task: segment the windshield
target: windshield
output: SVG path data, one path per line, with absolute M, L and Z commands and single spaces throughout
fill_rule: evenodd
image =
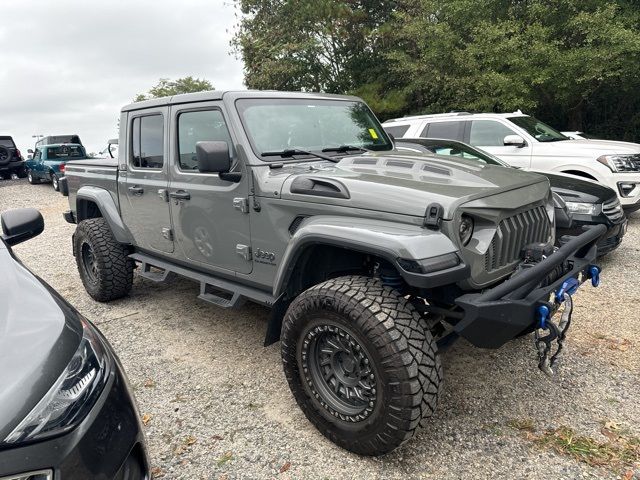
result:
M 61 146 L 51 147 L 47 148 L 47 158 L 51 160 L 52 159 L 70 159 L 74 158 L 77 159 L 84 158 L 85 154 L 80 146 L 75 146 L 63 145 Z
M 569 140 L 569 138 L 553 128 L 534 118 L 529 116 L 518 116 L 516 117 L 509 117 L 508 120 L 527 131 L 527 133 L 540 142 L 552 142 L 556 141 Z
M 492 155 L 462 144 L 444 144 L 440 145 L 434 145 L 429 147 L 429 149 L 438 155 L 449 156 L 455 156 L 467 159 L 476 160 L 488 164 L 504 166 L 509 166 L 509 165 L 496 157 Z
M 324 149 L 349 146 L 372 150 L 391 150 L 392 144 L 377 119 L 364 103 L 355 101 L 311 99 L 240 99 L 236 103 L 243 124 L 255 153 L 259 155 L 269 152 L 277 152 L 295 149 L 320 152 Z M 333 154 L 345 154 L 344 150 Z

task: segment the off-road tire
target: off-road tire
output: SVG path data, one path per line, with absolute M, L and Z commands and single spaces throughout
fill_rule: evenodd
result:
M 56 174 L 52 174 L 51 176 L 52 180 L 52 184 L 53 188 L 55 191 L 59 191 L 59 178 Z
M 126 246 L 117 242 L 104 218 L 100 217 L 81 221 L 77 226 L 73 241 L 74 245 L 74 252 L 79 273 L 84 286 L 91 297 L 100 302 L 105 302 L 117 299 L 127 295 L 132 288 L 134 263 L 128 256 L 128 251 Z M 87 265 L 88 251 L 92 252 L 95 263 L 91 262 L 92 268 Z
M 378 279 L 359 276 L 347 276 L 329 280 L 309 288 L 292 301 L 283 320 L 281 336 L 281 350 L 285 375 L 296 401 L 309 420 L 328 438 L 339 446 L 361 455 L 381 455 L 391 451 L 412 437 L 425 418 L 432 415 L 436 407 L 442 378 L 442 370 L 436 344 L 424 320 L 410 303 L 395 290 L 382 284 Z M 316 381 L 309 373 L 311 367 L 309 341 L 314 341 L 314 335 L 324 335 L 327 329 L 333 335 L 339 333 L 358 346 L 351 351 L 364 352 L 375 378 L 375 399 L 368 413 L 361 419 L 331 409 Z
M 38 179 L 36 179 L 30 169 L 27 172 L 27 178 L 29 183 L 33 185 L 33 184 L 37 184 L 40 183 Z

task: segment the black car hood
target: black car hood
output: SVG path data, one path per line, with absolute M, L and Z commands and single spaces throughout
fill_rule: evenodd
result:
M 15 258 L 5 244 L 0 239 L 0 324 L 0 444 L 24 418 L 51 387 L 64 370 L 79 345 L 82 335 L 82 325 L 76 311 L 71 307 L 48 285 L 33 274 Z
M 612 189 L 592 181 L 571 175 L 535 171 L 546 176 L 549 180 L 552 190 L 559 195 L 566 201 L 593 203 L 602 203 L 616 197 L 616 192 Z

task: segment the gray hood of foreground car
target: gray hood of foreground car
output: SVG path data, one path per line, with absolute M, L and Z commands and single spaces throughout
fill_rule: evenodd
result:
M 76 313 L 58 297 L 52 289 L 37 278 L 13 256 L 2 241 L 0 241 L 0 324 L 0 444 L 40 400 L 64 370 L 79 345 L 82 334 L 82 327 Z
M 430 155 L 386 152 L 382 154 L 374 153 L 343 158 L 338 164 L 324 164 L 314 169 L 297 169 L 285 179 L 280 197 L 286 199 L 348 205 L 350 207 L 414 216 L 424 216 L 428 205 L 435 202 L 443 206 L 445 219 L 451 219 L 457 207 L 461 204 L 477 199 L 519 189 L 514 205 L 506 205 L 507 208 L 541 200 L 539 184 L 549 181 L 541 175 L 498 166 L 480 164 L 476 161 L 467 161 L 456 158 L 454 162 Z M 533 185 L 530 198 L 525 188 Z

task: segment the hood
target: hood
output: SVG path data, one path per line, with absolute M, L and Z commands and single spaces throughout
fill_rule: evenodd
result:
M 293 170 L 284 183 L 281 192 L 281 198 L 319 203 L 342 204 L 349 207 L 423 217 L 429 203 L 439 203 L 444 209 L 444 219 L 451 219 L 456 209 L 460 204 L 479 198 L 549 182 L 542 175 L 457 158 L 451 161 L 443 157 L 425 154 L 401 152 L 383 152 L 343 158 L 338 164 L 327 163 L 303 173 L 299 170 Z M 541 200 L 539 186 L 528 194 L 523 192 L 523 204 Z
M 606 186 L 590 180 L 572 175 L 546 172 L 538 172 L 546 176 L 549 180 L 552 190 L 559 195 L 566 201 L 593 203 L 599 204 L 617 197 L 616 191 Z
M 640 144 L 625 142 L 602 140 L 593 140 L 581 139 L 579 140 L 565 140 L 554 142 L 542 142 L 534 143 L 533 148 L 533 154 L 536 155 L 545 152 L 552 152 L 555 154 L 562 151 L 562 155 L 569 157 L 574 156 L 578 157 L 591 156 L 595 159 L 604 154 L 617 154 L 640 153 Z
M 38 402 L 50 388 L 63 371 L 78 347 L 82 334 L 82 326 L 74 310 L 69 306 L 47 285 L 36 277 L 14 257 L 8 248 L 0 240 L 0 306 L 0 386 L 0 442 L 4 439 Z

